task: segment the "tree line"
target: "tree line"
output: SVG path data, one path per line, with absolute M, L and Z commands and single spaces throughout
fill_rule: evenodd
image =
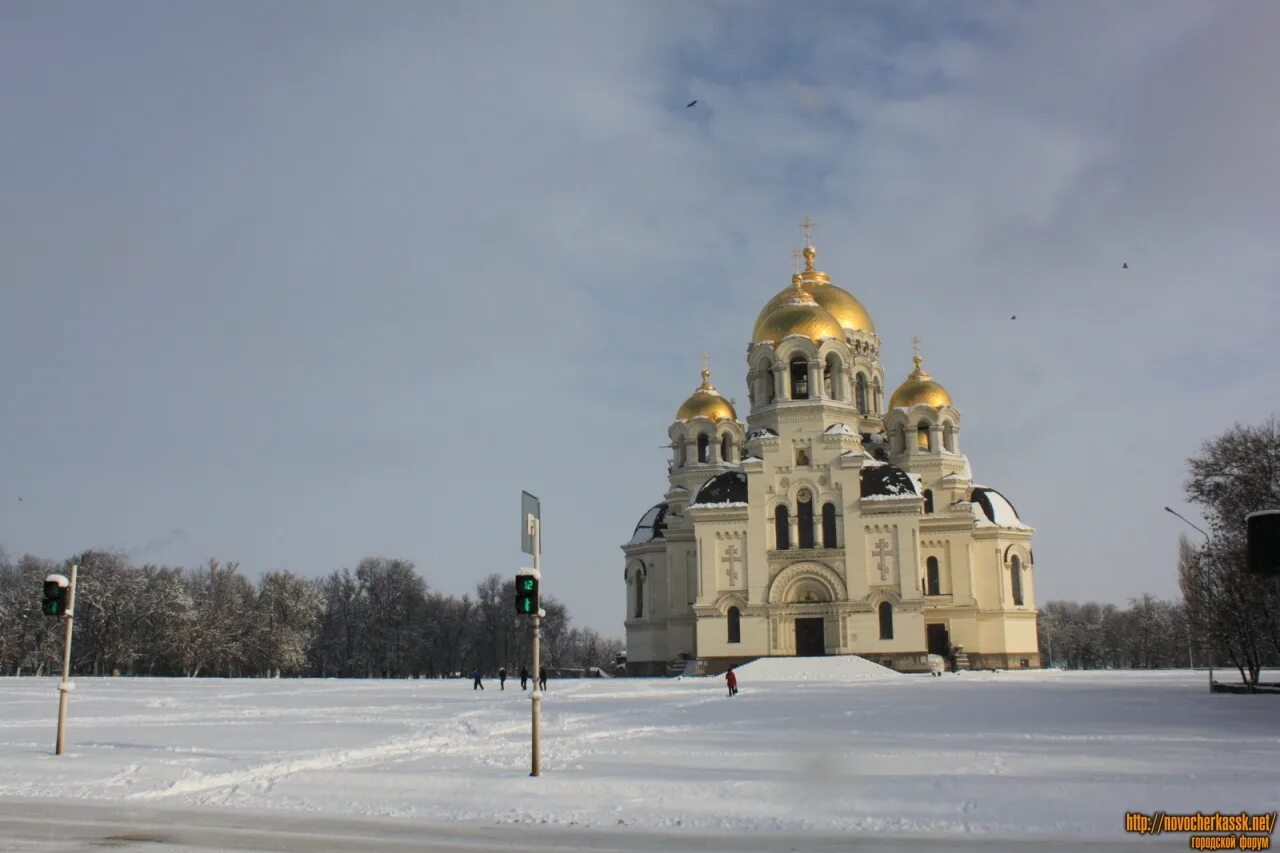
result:
M 528 620 L 514 613 L 515 579 L 492 574 L 477 585 L 474 595 L 453 596 L 434 592 L 407 559 L 368 558 L 320 579 L 306 579 L 286 570 L 265 572 L 256 583 L 241 572 L 237 564 L 212 560 L 195 570 L 153 565 L 134 566 L 121 554 L 93 550 L 78 557 L 72 673 L 86 675 L 208 676 L 439 677 L 476 670 L 491 674 L 503 667 L 513 674 L 530 663 Z M 61 672 L 63 621 L 41 614 L 42 581 L 50 573 L 69 574 L 70 560 L 60 563 L 28 554 L 15 561 L 0 553 L 0 674 L 51 674 Z M 541 662 L 550 669 L 598 667 L 610 672 L 623 644 L 589 629 L 572 627 L 564 605 L 543 595 Z
M 1158 600 L 1147 593 L 1132 600 L 1126 609 L 1110 603 L 1051 601 L 1041 606 L 1037 623 L 1041 658 L 1047 665 L 1075 669 L 1129 668 L 1174 668 L 1206 665 L 1209 651 L 1196 634 L 1185 607 L 1181 603 Z

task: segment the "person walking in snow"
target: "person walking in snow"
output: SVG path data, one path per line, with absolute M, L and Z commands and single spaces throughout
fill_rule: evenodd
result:
M 530 677 L 527 668 L 521 667 L 520 674 L 521 689 L 526 690 L 529 677 Z
M 737 678 L 732 666 L 726 671 L 726 680 L 728 691 L 728 695 L 731 697 L 737 694 L 738 690 L 737 685 Z
M 505 690 L 505 681 L 507 677 L 507 672 L 504 666 L 499 669 L 498 673 L 500 681 L 500 690 Z
M 541 667 L 538 681 L 539 689 L 543 691 L 546 691 L 547 675 L 547 671 L 545 667 Z
M 481 669 L 477 668 L 471 673 L 474 680 L 473 686 L 473 690 L 478 689 L 483 690 L 485 689 L 482 683 Z

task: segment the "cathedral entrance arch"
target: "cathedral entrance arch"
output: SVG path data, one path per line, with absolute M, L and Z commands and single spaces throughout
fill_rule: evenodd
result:
M 847 600 L 844 581 L 838 574 L 825 565 L 814 562 L 799 562 L 791 565 L 779 572 L 770 585 L 768 600 L 770 604 L 797 603 L 813 603 Z
M 824 619 L 820 617 L 804 617 L 795 619 L 795 641 L 796 655 L 801 657 L 822 656 L 826 654 L 824 628 Z

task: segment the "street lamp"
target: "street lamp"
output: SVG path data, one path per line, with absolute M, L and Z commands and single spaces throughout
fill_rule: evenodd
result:
M 1205 537 L 1206 541 L 1210 541 L 1210 537 L 1207 533 L 1180 514 L 1169 507 L 1165 505 L 1164 510 L 1172 514 L 1183 521 Z
M 1209 534 L 1191 522 L 1179 513 L 1168 506 L 1164 506 L 1164 510 L 1175 516 L 1204 536 L 1207 544 L 1211 540 Z M 1213 693 L 1213 674 L 1212 651 L 1211 644 L 1206 647 L 1206 655 L 1208 666 L 1210 692 Z

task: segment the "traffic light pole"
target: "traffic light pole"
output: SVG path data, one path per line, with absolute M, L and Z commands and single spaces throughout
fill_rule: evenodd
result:
M 532 763 L 531 776 L 540 777 L 540 709 L 541 693 L 540 642 L 541 608 L 539 595 L 538 610 L 531 616 L 532 674 L 534 680 L 534 688 L 531 694 L 532 712 L 532 741 L 531 745 Z M 541 559 L 540 518 L 531 518 L 529 522 L 533 539 L 533 557 L 536 576 L 540 578 Z
M 74 610 L 76 589 L 77 565 L 73 563 L 71 567 L 67 608 L 64 616 L 65 624 L 65 632 L 62 677 L 59 687 L 59 708 L 55 754 L 62 755 L 64 751 L 66 718 L 69 695 L 75 685 L 69 680 Z

